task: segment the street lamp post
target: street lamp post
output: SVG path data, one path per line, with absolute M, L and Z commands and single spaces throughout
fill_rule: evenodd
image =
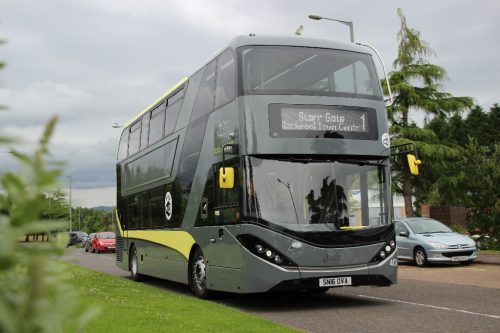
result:
M 326 20 L 335 21 L 343 24 L 348 26 L 350 30 L 350 39 L 351 43 L 354 43 L 354 36 L 353 21 L 347 21 L 336 19 L 323 17 L 318 15 L 309 15 L 308 17 L 313 20 L 322 20 L 322 19 Z
M 69 180 L 69 217 L 70 229 L 70 233 L 72 230 L 72 189 L 71 176 L 66 176 Z

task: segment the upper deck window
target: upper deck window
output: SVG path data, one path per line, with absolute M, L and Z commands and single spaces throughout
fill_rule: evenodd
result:
M 284 46 L 251 46 L 239 48 L 238 53 L 240 64 L 242 92 L 246 95 L 253 94 L 281 94 L 334 96 L 345 97 L 364 98 L 382 100 L 378 79 L 375 73 L 371 55 L 341 50 Z

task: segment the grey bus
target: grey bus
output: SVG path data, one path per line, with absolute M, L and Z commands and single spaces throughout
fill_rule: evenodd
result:
M 195 295 L 204 299 L 213 291 L 240 293 L 298 290 L 321 293 L 332 287 L 369 285 L 388 286 L 397 281 L 397 258 L 395 252 L 395 233 L 391 215 L 388 122 L 380 84 L 370 50 L 364 46 L 300 37 L 265 37 L 252 35 L 236 37 L 204 66 L 191 76 L 182 80 L 124 127 L 120 140 L 117 157 L 117 238 L 116 261 L 118 266 L 130 272 L 135 281 L 144 275 L 158 277 L 189 285 Z

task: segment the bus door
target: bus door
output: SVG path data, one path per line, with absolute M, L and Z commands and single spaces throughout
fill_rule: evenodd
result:
M 205 256 L 207 259 L 207 282 L 209 286 L 222 290 L 236 290 L 240 285 L 240 271 L 242 260 L 240 244 L 236 239 L 238 233 L 241 213 L 241 184 L 240 180 L 239 163 L 233 159 L 233 163 L 227 161 L 226 166 L 234 168 L 234 188 L 222 188 L 219 186 L 220 168 L 223 165 L 215 165 L 212 172 L 213 178 L 213 190 L 211 195 L 207 193 L 208 198 L 204 198 L 207 202 L 202 201 L 202 212 L 204 203 L 209 211 L 206 213 L 210 216 L 207 220 L 204 233 L 208 239 L 208 243 L 204 251 Z

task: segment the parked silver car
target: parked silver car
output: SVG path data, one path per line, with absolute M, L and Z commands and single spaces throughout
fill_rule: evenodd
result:
M 470 237 L 454 232 L 448 227 L 435 219 L 417 217 L 395 221 L 396 239 L 398 255 L 398 259 L 409 260 L 414 261 L 417 266 L 425 266 L 429 262 L 459 262 L 465 264 L 470 263 L 477 258 L 477 249 L 475 243 Z
M 95 238 L 96 233 L 91 233 L 86 239 L 83 246 L 85 251 L 85 252 L 92 251 L 92 239 Z

